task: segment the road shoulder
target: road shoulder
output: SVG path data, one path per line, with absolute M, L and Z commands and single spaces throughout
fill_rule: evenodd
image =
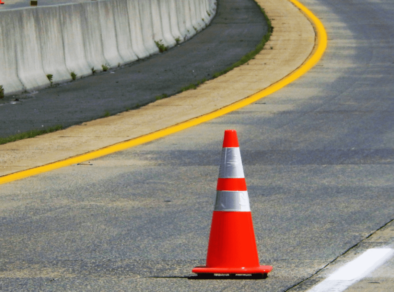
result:
M 196 124 L 203 122 L 205 116 L 251 96 L 266 89 L 283 79 L 302 65 L 311 55 L 315 47 L 315 32 L 311 23 L 300 10 L 287 0 L 256 1 L 264 8 L 274 28 L 270 41 L 266 43 L 265 48 L 252 60 L 245 64 L 218 78 L 205 83 L 197 89 L 184 92 L 168 99 L 160 100 L 139 109 L 75 126 L 56 132 L 34 138 L 7 144 L 0 146 L 1 159 L 0 178 L 0 184 L 36 174 L 53 169 L 98 157 L 94 152 L 127 141 L 123 146 L 115 147 L 118 151 L 133 146 L 132 140 L 173 126 L 192 121 Z M 56 167 L 47 167 L 40 170 L 35 168 L 60 162 Z M 99 156 L 110 154 L 103 150 Z M 81 158 L 86 153 L 90 154 Z

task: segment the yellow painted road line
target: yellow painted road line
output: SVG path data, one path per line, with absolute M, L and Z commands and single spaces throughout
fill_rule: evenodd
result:
M 314 26 L 316 30 L 316 47 L 310 58 L 297 69 L 282 79 L 263 90 L 244 99 L 216 111 L 164 129 L 136 138 L 110 146 L 94 151 L 49 164 L 34 168 L 18 172 L 0 177 L 0 185 L 57 169 L 97 158 L 127 149 L 136 146 L 161 138 L 219 117 L 234 111 L 251 104 L 275 92 L 293 82 L 306 73 L 319 62 L 325 51 L 327 46 L 327 33 L 321 21 L 306 7 L 296 0 L 289 0 L 307 16 Z

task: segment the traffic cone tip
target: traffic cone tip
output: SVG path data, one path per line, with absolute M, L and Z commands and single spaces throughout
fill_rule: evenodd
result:
M 239 147 L 238 139 L 237 136 L 237 132 L 234 130 L 226 130 L 224 135 L 223 146 L 224 147 Z

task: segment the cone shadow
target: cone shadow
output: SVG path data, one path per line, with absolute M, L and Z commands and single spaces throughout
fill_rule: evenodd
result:
M 195 276 L 188 277 L 189 280 L 258 280 L 265 279 L 267 278 L 267 274 L 257 274 L 245 275 L 235 274 L 223 275 L 207 274 L 199 274 Z
M 232 274 L 228 275 L 223 275 L 205 274 L 197 274 L 199 275 L 191 276 L 153 276 L 148 278 L 172 279 L 178 279 L 199 280 L 260 280 L 265 279 L 267 278 L 267 274 L 262 274 L 240 275 L 236 275 Z

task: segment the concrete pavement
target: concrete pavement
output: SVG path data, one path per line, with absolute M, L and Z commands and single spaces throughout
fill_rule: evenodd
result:
M 318 288 L 319 284 L 350 262 L 351 262 L 358 258 L 366 252 L 375 249 L 390 249 L 394 251 L 394 221 L 392 221 L 376 231 L 331 263 L 314 276 L 289 291 L 308 291 L 314 288 L 316 292 L 328 291 L 323 288 Z M 391 253 L 386 261 L 370 272 L 360 280 L 355 283 L 352 283 L 345 291 L 351 292 L 360 291 L 358 292 L 378 291 L 385 292 L 393 290 L 394 280 L 394 257 Z M 350 279 L 356 275 L 342 275 L 346 279 Z M 347 281 L 342 281 L 345 287 L 347 285 Z M 359 268 L 364 268 L 362 267 L 356 267 L 353 271 Z M 340 274 L 335 278 L 340 278 Z M 352 273 L 351 269 L 348 273 Z M 367 265 L 368 261 L 364 263 Z

